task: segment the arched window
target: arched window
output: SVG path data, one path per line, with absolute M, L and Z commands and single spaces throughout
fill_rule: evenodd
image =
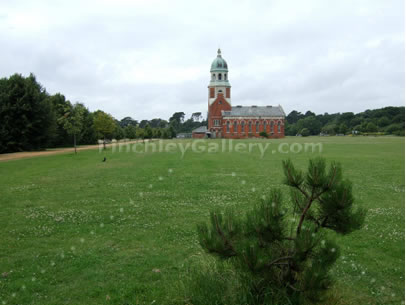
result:
M 221 73 L 219 73 L 219 80 L 221 80 Z
M 281 131 L 281 121 L 278 121 L 278 133 L 282 132 Z
M 256 133 L 259 133 L 259 123 L 260 122 L 256 121 Z
M 249 133 L 252 133 L 252 121 L 249 121 Z
M 266 121 L 263 121 L 263 131 L 266 132 Z
M 227 74 L 225 72 L 224 76 L 224 80 L 227 80 Z
M 226 130 L 228 134 L 230 131 L 230 123 L 228 120 L 226 124 Z
M 241 121 L 241 133 L 245 133 L 245 121 Z
M 234 121 L 234 125 L 233 130 L 234 128 L 234 133 L 237 133 L 237 121 Z
M 271 130 L 270 131 L 272 135 L 274 132 L 274 121 L 271 121 L 271 125 L 270 123 L 271 129 L 270 127 Z
M 215 74 L 212 75 L 212 80 L 215 80 Z

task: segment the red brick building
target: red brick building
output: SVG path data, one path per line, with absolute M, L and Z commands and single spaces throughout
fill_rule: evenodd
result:
M 260 132 L 265 131 L 270 138 L 284 138 L 285 114 L 281 106 L 231 106 L 231 86 L 228 80 L 228 67 L 226 61 L 222 58 L 220 49 L 219 48 L 217 57 L 213 62 L 211 66 L 211 80 L 208 87 L 208 128 L 206 132 L 206 137 L 217 138 L 241 138 L 260 137 Z

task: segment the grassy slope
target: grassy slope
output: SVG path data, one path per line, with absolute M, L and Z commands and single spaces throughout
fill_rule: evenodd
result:
M 306 166 L 308 158 L 317 155 L 309 153 L 291 154 L 271 153 L 281 142 L 323 142 L 323 157 L 342 162 L 345 176 L 353 181 L 357 202 L 369 209 L 366 228 L 349 236 L 338 238 L 342 248 L 342 257 L 334 270 L 338 282 L 335 290 L 346 297 L 345 304 L 399 304 L 404 294 L 404 138 L 290 138 L 270 141 L 271 147 L 262 160 L 257 149 L 252 153 L 227 153 L 199 154 L 187 152 L 182 160 L 179 153 L 152 153 L 146 154 L 105 152 L 109 162 L 101 163 L 102 156 L 96 150 L 81 152 L 77 155 L 60 155 L 0 163 L 0 273 L 6 272 L 0 279 L 0 300 L 12 304 L 90 304 L 113 303 L 150 304 L 154 299 L 158 303 L 167 303 L 168 283 L 176 282 L 189 261 L 203 254 L 196 240 L 195 226 L 198 221 L 206 220 L 210 209 L 232 205 L 245 210 L 272 186 L 281 185 L 281 160 L 290 157 L 301 167 Z

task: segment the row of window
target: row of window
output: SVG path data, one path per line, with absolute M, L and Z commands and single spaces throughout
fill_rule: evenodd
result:
M 260 126 L 260 122 L 256 121 L 255 128 L 255 132 L 258 133 L 259 133 Z M 249 121 L 248 124 L 248 132 L 252 132 L 253 126 L 252 121 Z M 238 129 L 237 128 L 238 124 L 237 121 L 234 121 L 233 126 L 234 124 L 233 128 L 234 132 L 237 132 Z M 281 131 L 281 121 L 278 121 L 277 126 L 277 132 L 280 133 Z M 230 131 L 230 123 L 231 122 L 227 121 L 226 126 L 226 132 L 229 133 Z M 274 126 L 274 122 L 272 121 L 271 120 L 270 127 L 271 133 L 273 133 Z M 245 121 L 241 121 L 241 130 L 245 130 Z M 263 121 L 263 131 L 266 131 L 266 127 L 267 125 L 266 121 Z M 213 120 L 216 121 L 220 121 L 218 120 Z
M 217 80 L 222 80 L 223 76 L 221 73 L 218 73 L 217 76 Z M 212 75 L 212 79 L 213 81 L 216 80 L 216 75 L 214 72 Z M 224 76 L 224 80 L 227 80 L 227 73 L 225 73 Z

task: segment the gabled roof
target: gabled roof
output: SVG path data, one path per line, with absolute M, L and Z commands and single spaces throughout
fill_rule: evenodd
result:
M 232 111 L 223 111 L 223 116 L 230 117 L 284 117 L 286 116 L 284 111 L 280 105 L 278 106 L 233 106 L 231 110 Z
M 207 127 L 205 126 L 201 126 L 197 128 L 193 130 L 192 129 L 192 133 L 206 133 L 207 131 Z

